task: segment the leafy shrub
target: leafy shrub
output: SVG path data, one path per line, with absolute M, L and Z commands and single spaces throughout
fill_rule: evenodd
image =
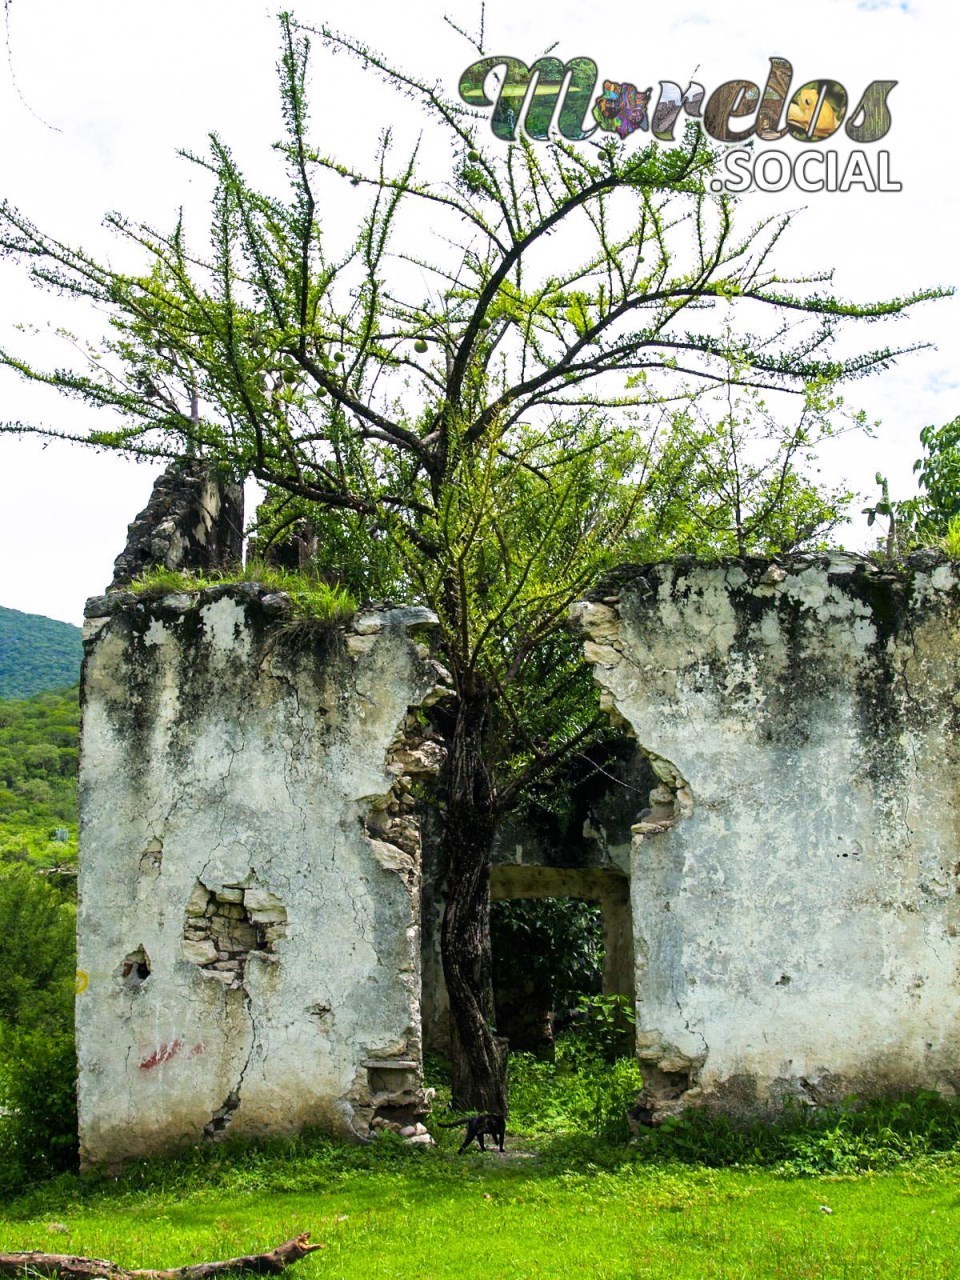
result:
M 0 1029 L 0 1104 L 5 1112 L 0 1119 L 0 1193 L 6 1193 L 27 1183 L 75 1168 L 77 1155 L 76 1062 L 72 1019 L 63 1005 L 55 1016 L 42 1028 Z
M 525 980 L 531 981 L 536 990 L 543 992 L 549 1008 L 556 1010 L 572 1007 L 583 990 L 599 989 L 602 979 L 603 953 L 603 929 L 602 914 L 597 904 L 571 898 L 501 899 L 491 904 L 491 932 L 495 986 L 509 991 L 519 989 Z
M 614 1143 L 626 1142 L 629 1137 L 627 1115 L 642 1087 L 642 1076 L 634 1056 L 615 1057 L 611 1062 L 580 1028 L 558 1037 L 555 1062 L 538 1060 L 533 1054 L 517 1053 L 510 1055 L 510 1123 L 515 1129 L 540 1134 L 588 1133 Z
M 75 966 L 74 916 L 72 908 L 32 869 L 23 865 L 0 866 L 0 1192 L 16 1188 L 24 1182 L 73 1167 L 76 1156 L 75 1054 L 73 1032 L 73 1001 Z
M 637 1150 L 641 1159 L 678 1161 L 718 1167 L 734 1165 L 773 1166 L 791 1175 L 851 1174 L 895 1168 L 904 1160 L 960 1150 L 960 1104 L 933 1093 L 924 1092 L 862 1102 L 852 1099 L 835 1108 L 788 1107 L 777 1122 L 738 1124 L 728 1117 L 692 1109 L 641 1136 Z
M 575 1026 L 563 1036 L 561 1053 L 599 1058 L 608 1063 L 615 1063 L 618 1059 L 632 1057 L 635 1038 L 636 1014 L 632 1000 L 623 994 L 580 996 Z
M 642 1075 L 636 1059 L 632 1057 L 620 1057 L 610 1064 L 604 1063 L 603 1069 L 593 1072 L 594 1108 L 592 1127 L 595 1135 L 612 1143 L 626 1143 L 631 1136 L 627 1115 L 635 1103 L 643 1085 Z

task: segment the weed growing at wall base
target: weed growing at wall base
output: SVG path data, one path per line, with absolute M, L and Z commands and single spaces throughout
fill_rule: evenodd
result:
M 792 1178 L 765 1168 L 716 1169 L 636 1160 L 629 1150 L 590 1139 L 541 1156 L 455 1155 L 389 1142 L 345 1148 L 322 1139 L 302 1139 L 251 1146 L 224 1144 L 130 1166 L 117 1178 L 64 1176 L 0 1207 L 0 1249 L 37 1248 L 111 1258 L 131 1267 L 161 1267 L 250 1252 L 309 1228 L 322 1249 L 290 1273 L 298 1280 L 407 1280 L 422 1276 L 434 1280 L 568 1280 L 573 1271 L 589 1280 L 768 1280 L 956 1280 L 956 1161 L 927 1159 L 881 1175 Z
M 645 1132 L 636 1145 L 636 1158 L 657 1162 L 681 1162 L 715 1167 L 746 1166 L 771 1167 L 788 1176 L 851 1175 L 897 1169 L 906 1161 L 945 1156 L 955 1159 L 960 1153 L 960 1105 L 929 1091 L 860 1103 L 855 1098 L 836 1108 L 789 1107 L 777 1123 L 737 1124 L 728 1117 L 692 1109 L 656 1129 Z

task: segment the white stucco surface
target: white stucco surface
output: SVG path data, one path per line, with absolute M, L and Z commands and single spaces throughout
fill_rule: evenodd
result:
M 891 571 L 851 557 L 654 565 L 620 571 L 614 583 L 574 609 L 607 709 L 625 721 L 665 781 L 634 828 L 631 876 L 640 1059 L 646 1070 L 648 1104 L 655 1117 L 697 1101 L 750 1111 L 778 1107 L 787 1095 L 811 1102 L 922 1086 L 952 1093 L 960 1087 L 960 942 L 960 747 L 957 740 L 960 662 L 960 594 L 956 567 L 922 555 L 905 568 Z
M 91 621 L 83 681 L 78 1001 L 79 1098 L 82 1159 L 88 1166 L 230 1133 L 284 1133 L 308 1125 L 363 1133 L 378 1104 L 416 1102 L 420 1056 L 419 965 L 419 849 L 415 822 L 403 819 L 399 845 L 391 831 L 400 765 L 390 765 L 389 753 L 403 748 L 406 714 L 434 691 L 438 673 L 407 630 L 430 623 L 423 610 L 367 615 L 359 652 L 342 629 L 319 636 L 291 628 L 280 601 L 243 587 L 123 607 Z M 372 1077 L 367 1061 L 387 1063 Z

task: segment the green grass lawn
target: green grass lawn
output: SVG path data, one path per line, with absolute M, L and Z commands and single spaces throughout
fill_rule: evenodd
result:
M 109 1258 L 131 1267 L 165 1266 L 262 1250 L 307 1229 L 324 1249 L 296 1265 L 292 1276 L 397 1280 L 489 1277 L 640 1277 L 699 1280 L 767 1277 L 824 1280 L 916 1277 L 921 1280 L 960 1278 L 960 1165 L 954 1155 L 909 1162 L 896 1171 L 835 1177 L 788 1177 L 760 1168 L 721 1169 L 635 1161 L 630 1154 L 598 1146 L 599 1164 L 590 1164 L 588 1143 L 533 1156 L 514 1154 L 454 1156 L 455 1134 L 445 1135 L 439 1151 L 413 1151 L 385 1141 L 374 1149 L 343 1149 L 321 1140 L 253 1149 L 223 1149 L 133 1168 L 118 1180 L 64 1177 L 0 1208 L 0 1248 L 78 1253 Z

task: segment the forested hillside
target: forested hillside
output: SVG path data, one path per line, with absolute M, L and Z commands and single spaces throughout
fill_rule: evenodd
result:
M 80 628 L 57 620 L 0 607 L 0 698 L 27 698 L 38 692 L 61 689 L 74 685 L 78 681 L 82 652 Z
M 0 700 L 0 860 L 26 857 L 48 865 L 73 860 L 76 852 L 76 783 L 79 713 L 77 689 L 40 693 L 26 700 Z
M 76 1166 L 76 1060 L 73 1031 L 75 956 L 76 779 L 79 710 L 77 688 L 40 693 L 26 700 L 0 700 L 0 1194 L 14 1192 L 26 1183 Z

